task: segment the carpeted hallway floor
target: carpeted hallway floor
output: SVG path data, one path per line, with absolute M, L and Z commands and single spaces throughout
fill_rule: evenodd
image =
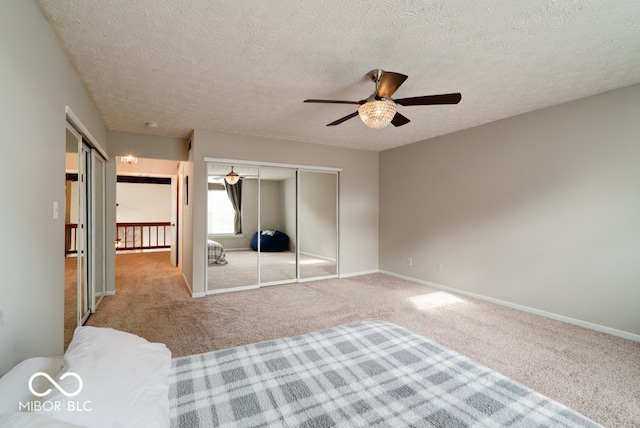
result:
M 640 344 L 627 340 L 471 298 L 455 295 L 382 274 L 268 287 L 256 290 L 215 295 L 192 299 L 179 270 L 169 264 L 168 252 L 143 254 L 118 254 L 116 261 L 116 295 L 105 298 L 98 311 L 89 318 L 87 325 L 110 327 L 134 333 L 152 341 L 165 343 L 176 357 L 303 333 L 358 320 L 373 319 L 390 321 L 433 339 L 562 403 L 609 427 L 640 426 Z

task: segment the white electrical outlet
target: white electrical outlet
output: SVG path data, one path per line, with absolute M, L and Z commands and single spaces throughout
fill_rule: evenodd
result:
M 410 266 L 412 266 L 413 261 L 412 258 L 408 258 L 407 260 L 407 264 Z
M 59 210 L 58 201 L 54 201 L 53 204 L 53 220 L 58 219 L 59 214 Z
M 443 270 L 443 266 L 442 263 L 436 263 L 436 270 L 440 272 L 444 271 Z

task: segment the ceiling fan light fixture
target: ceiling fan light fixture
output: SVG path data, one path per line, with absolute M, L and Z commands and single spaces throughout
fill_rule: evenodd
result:
M 240 177 L 233 169 L 234 167 L 232 166 L 231 172 L 224 177 L 225 181 L 230 185 L 234 185 L 239 181 Z
M 397 104 L 392 100 L 376 100 L 372 101 L 369 101 L 361 105 L 358 109 L 358 113 L 361 119 L 365 124 L 367 126 L 373 129 L 382 129 L 391 123 L 397 111 Z

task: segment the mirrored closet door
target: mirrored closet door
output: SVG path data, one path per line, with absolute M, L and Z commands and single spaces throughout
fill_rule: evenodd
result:
M 300 278 L 304 279 L 335 276 L 338 272 L 337 268 L 338 240 L 338 217 L 337 204 L 338 174 L 330 172 L 307 171 L 303 170 L 299 172 L 299 214 Z
M 297 278 L 297 268 L 296 243 L 297 227 L 296 223 L 297 173 L 295 169 L 272 167 L 260 167 L 260 228 L 259 235 L 254 238 L 259 246 L 260 278 L 260 285 L 274 285 L 295 282 Z
M 251 165 L 235 165 L 207 163 L 207 292 L 216 292 L 221 290 L 254 288 L 258 286 L 258 253 L 252 249 L 252 237 L 258 231 L 259 214 L 259 191 L 258 180 L 259 168 Z
M 88 145 L 84 138 L 71 124 L 67 123 L 66 130 L 66 172 L 65 176 L 66 199 L 64 212 L 65 220 L 65 344 L 70 340 L 69 336 L 77 326 L 84 324 L 91 313 L 95 312 L 105 292 L 106 281 L 105 268 L 105 258 L 107 246 L 105 231 L 105 158 L 97 151 Z
M 207 223 L 207 293 L 213 293 L 289 283 L 318 278 L 337 276 L 338 218 L 338 172 L 311 171 L 288 165 L 207 161 L 208 186 Z

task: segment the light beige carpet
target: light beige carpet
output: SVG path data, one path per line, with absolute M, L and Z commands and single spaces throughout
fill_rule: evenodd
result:
M 207 269 L 207 278 L 208 290 L 214 290 L 253 285 L 258 284 L 257 252 L 249 250 L 234 250 L 226 252 L 227 264 L 210 264 Z M 260 259 L 260 284 L 266 284 L 271 282 L 296 281 L 296 253 L 289 251 L 282 252 L 262 252 Z M 336 275 L 337 269 L 335 261 L 330 261 L 307 255 L 301 255 L 300 278 L 309 278 Z
M 77 257 L 65 257 L 65 272 L 64 305 L 64 349 L 66 349 L 71 340 L 74 330 L 77 325 Z
M 89 318 L 87 325 L 111 327 L 137 334 L 149 340 L 165 343 L 176 357 L 308 332 L 358 320 L 387 320 L 433 339 L 564 404 L 609 427 L 640 426 L 640 343 L 601 333 L 471 298 L 455 295 L 381 274 L 268 287 L 256 290 L 214 295 L 196 299 L 190 297 L 179 270 L 170 265 L 167 253 L 117 255 L 117 296 L 106 297 L 96 313 Z

